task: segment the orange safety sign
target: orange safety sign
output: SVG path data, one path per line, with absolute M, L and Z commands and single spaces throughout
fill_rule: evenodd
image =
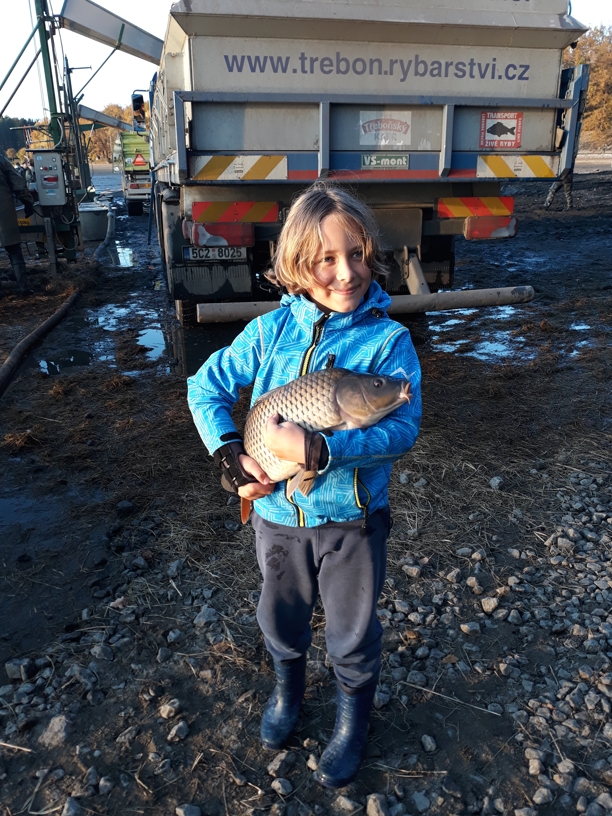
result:
M 278 221 L 279 213 L 279 207 L 278 202 L 247 201 L 233 202 L 209 202 L 194 202 L 192 206 L 192 221 L 201 223 L 226 222 L 257 223 L 274 222 Z
M 472 216 L 507 216 L 512 215 L 514 208 L 514 200 L 512 196 L 506 197 L 480 197 L 442 198 L 437 200 L 437 214 L 439 218 L 466 218 Z
M 144 159 L 143 155 L 141 153 L 137 153 L 133 161 L 133 166 L 146 166 L 148 163 L 148 161 Z

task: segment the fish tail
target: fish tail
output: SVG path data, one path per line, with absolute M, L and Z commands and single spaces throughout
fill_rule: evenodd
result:
M 290 480 L 287 485 L 286 494 L 287 498 L 290 499 L 294 492 L 299 489 L 303 496 L 308 496 L 313 486 L 317 475 L 317 471 L 308 471 L 301 467 L 300 469 Z

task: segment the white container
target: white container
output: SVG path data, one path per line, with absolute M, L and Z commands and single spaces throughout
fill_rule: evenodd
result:
M 94 202 L 82 202 L 78 207 L 83 241 L 102 241 L 106 237 L 108 217 L 108 209 L 104 206 Z

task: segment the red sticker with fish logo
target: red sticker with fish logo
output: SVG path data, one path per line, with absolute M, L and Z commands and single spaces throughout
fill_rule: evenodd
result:
M 481 111 L 479 147 L 487 149 L 504 149 L 521 147 L 523 123 L 523 112 Z

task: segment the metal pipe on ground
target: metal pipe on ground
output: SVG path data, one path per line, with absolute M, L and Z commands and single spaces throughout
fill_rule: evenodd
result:
M 13 376 L 18 366 L 24 357 L 32 347 L 56 326 L 65 316 L 81 292 L 77 291 L 72 294 L 56 312 L 41 324 L 32 332 L 16 345 L 0 369 L 0 397 L 8 387 Z
M 513 287 L 445 292 L 423 295 L 401 295 L 391 297 L 392 302 L 386 311 L 390 314 L 406 314 L 508 305 L 530 302 L 534 297 L 534 289 L 530 286 Z M 198 323 L 211 323 L 241 321 L 247 321 L 276 309 L 279 305 L 277 301 L 259 302 L 197 304 Z

